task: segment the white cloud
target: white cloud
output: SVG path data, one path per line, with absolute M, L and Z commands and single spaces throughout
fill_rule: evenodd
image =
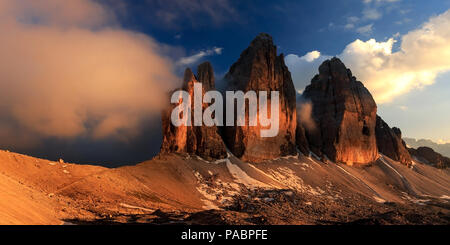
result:
M 320 52 L 318 51 L 312 51 L 310 52 L 305 55 L 299 58 L 302 59 L 303 59 L 307 61 L 307 62 L 311 62 L 320 57 Z
M 373 24 L 367 24 L 369 25 L 362 26 L 356 29 L 357 32 L 362 35 L 367 35 L 372 33 L 373 29 Z
M 359 17 L 353 16 L 351 16 L 347 18 L 347 21 L 350 23 L 354 23 L 358 21 L 359 21 Z
M 348 23 L 343 27 L 346 29 L 351 29 L 355 28 L 355 25 L 352 23 Z
M 363 15 L 363 17 L 362 18 L 366 20 L 376 20 L 381 18 L 382 16 L 382 14 L 378 9 L 374 8 L 367 8 L 369 9 L 364 9 L 362 13 Z
M 197 53 L 193 55 L 186 57 L 180 58 L 178 62 L 176 63 L 180 66 L 186 66 L 194 64 L 198 62 L 203 58 L 209 56 L 216 55 L 220 55 L 222 52 L 223 48 L 219 47 L 213 47 L 215 48 L 200 51 Z
M 300 56 L 294 54 L 290 54 L 285 57 L 285 62 L 291 72 L 292 77 L 296 88 L 298 93 L 303 93 L 305 87 L 310 83 L 313 76 L 317 73 L 317 69 L 322 62 L 331 57 L 332 56 L 325 56 L 321 55 L 319 51 L 312 51 L 300 57 Z
M 450 71 L 450 9 L 443 14 L 431 18 L 419 28 L 408 33 L 402 36 L 399 52 L 393 52 L 393 46 L 396 41 L 392 38 L 383 42 L 377 42 L 374 38 L 367 41 L 356 40 L 346 46 L 342 53 L 338 55 L 358 79 L 362 81 L 371 92 L 377 103 L 387 103 L 395 99 L 396 97 L 407 93 L 414 89 L 421 88 L 434 83 L 437 76 L 441 73 Z M 310 80 L 316 72 L 320 62 L 329 57 L 322 55 L 314 60 L 316 62 L 307 62 L 294 55 L 287 55 L 286 62 L 292 73 L 297 90 L 302 90 L 305 84 L 310 84 L 305 80 Z

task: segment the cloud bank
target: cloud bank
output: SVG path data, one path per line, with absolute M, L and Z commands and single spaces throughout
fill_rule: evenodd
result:
M 31 144 L 41 138 L 50 137 L 63 138 L 86 137 L 94 139 L 103 139 L 109 137 L 125 138 L 138 133 L 140 125 L 146 118 L 159 113 L 164 93 L 176 85 L 178 79 L 172 72 L 173 62 L 160 53 L 164 48 L 148 36 L 122 29 L 118 26 L 113 15 L 106 8 L 94 1 L 88 0 L 61 1 L 57 0 L 0 0 L 0 89 L 0 144 Z
M 439 15 L 432 17 L 420 27 L 406 34 L 401 37 L 399 50 L 394 52 L 392 47 L 396 41 L 394 37 L 382 42 L 371 39 L 366 41 L 356 40 L 346 46 L 342 53 L 337 55 L 353 73 L 370 91 L 378 103 L 389 103 L 398 96 L 408 93 L 412 90 L 433 84 L 438 74 L 450 71 L 450 10 Z M 309 84 L 312 77 L 317 73 L 317 69 L 321 62 L 331 56 L 321 55 L 309 61 L 303 57 L 292 54 L 286 56 L 286 63 L 291 71 L 297 90 L 303 91 L 304 87 Z

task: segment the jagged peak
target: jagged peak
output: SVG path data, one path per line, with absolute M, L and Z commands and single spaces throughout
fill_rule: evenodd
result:
M 351 72 L 339 58 L 335 57 L 333 57 L 333 58 L 325 60 L 319 67 L 319 74 L 322 75 L 330 75 L 335 73 L 342 74 L 349 74 L 350 78 L 351 76 Z
M 203 84 L 203 85 L 206 90 L 210 90 L 215 88 L 215 80 L 213 68 L 210 62 L 207 61 L 202 63 L 197 67 L 197 78 L 199 82 Z
M 195 76 L 190 68 L 186 68 L 184 74 L 184 80 L 183 78 L 184 83 L 186 83 L 196 78 L 195 77 Z
M 273 42 L 273 39 L 269 34 L 265 33 L 260 33 L 259 35 L 254 38 L 250 44 L 249 48 L 252 49 L 266 49 L 270 50 L 271 49 L 275 49 L 276 51 L 276 48 Z

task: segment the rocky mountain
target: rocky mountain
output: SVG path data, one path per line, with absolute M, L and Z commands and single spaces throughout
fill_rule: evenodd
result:
M 296 101 L 294 87 L 282 55 L 278 56 L 271 37 L 262 33 L 253 41 L 226 75 L 229 90 L 280 91 L 280 128 L 278 137 L 259 138 L 260 127 L 240 127 L 174 126 L 171 121 L 172 110 L 181 103 L 168 105 L 162 113 L 163 140 L 160 154 L 152 159 L 134 166 L 110 168 L 45 160 L 0 150 L 0 224 L 188 224 L 218 225 L 323 224 L 450 224 L 450 169 L 436 169 L 448 166 L 449 160 L 429 148 L 409 149 L 414 158 L 408 154 L 399 129 L 389 127 L 377 114 L 377 107 L 370 93 L 337 58 L 325 61 L 299 101 Z M 203 84 L 202 94 L 215 88 L 214 72 L 210 63 L 198 65 L 196 76 L 190 69 L 186 69 L 181 89 L 193 96 L 195 84 Z M 361 167 L 352 164 L 368 164 Z M 203 110 L 209 105 L 202 103 Z
M 391 129 L 389 126 L 381 117 L 377 116 L 376 127 L 376 133 L 377 145 L 379 152 L 389 157 L 394 160 L 398 161 L 406 165 L 410 165 L 412 162 L 411 157 L 409 153 L 405 143 L 402 139 L 402 134 L 400 129 L 395 127 Z
M 167 109 L 162 112 L 162 120 L 163 140 L 161 148 L 161 153 L 167 153 L 174 152 L 195 154 L 209 160 L 210 159 L 220 159 L 225 158 L 227 154 L 225 145 L 220 135 L 216 126 L 174 126 L 171 122 L 171 114 L 173 109 L 181 103 L 181 99 L 178 104 L 170 104 Z M 208 90 L 214 89 L 215 85 L 213 69 L 210 63 L 206 62 L 198 66 L 197 71 L 197 76 L 195 76 L 189 68 L 186 69 L 182 89 L 188 92 L 193 99 L 194 97 L 194 83 L 201 83 L 203 86 L 202 94 L 204 95 Z M 192 98 L 191 103 L 193 109 L 194 107 L 194 101 Z M 203 103 L 203 111 L 208 105 Z M 193 112 L 190 116 L 193 123 Z
M 450 157 L 450 143 L 443 144 L 439 144 L 431 140 L 425 139 L 420 139 L 418 140 L 413 138 L 409 138 L 405 137 L 403 139 L 409 147 L 414 148 L 423 147 L 427 147 L 431 148 L 435 151 L 443 155 L 443 156 Z
M 240 57 L 237 62 L 232 65 L 225 77 L 227 84 L 226 90 L 234 91 L 239 90 L 246 92 L 251 90 L 256 91 L 267 91 L 269 95 L 271 91 L 279 91 L 279 131 L 278 136 L 263 138 L 259 135 L 262 127 L 258 120 L 257 127 L 243 126 L 236 126 L 236 115 L 234 118 L 235 126 L 225 127 L 223 136 L 227 146 L 234 155 L 245 161 L 254 162 L 260 162 L 264 160 L 273 159 L 278 157 L 296 154 L 295 138 L 296 136 L 296 99 L 295 90 L 290 73 L 284 62 L 284 57 L 282 54 L 277 56 L 277 51 L 276 47 L 273 43 L 272 37 L 264 33 L 257 36 L 251 43 L 249 47 L 242 52 Z M 269 96 L 268 105 L 271 103 Z M 249 108 L 246 104 L 246 112 Z M 248 120 L 248 114 L 245 119 Z
M 436 152 L 431 148 L 427 147 L 420 147 L 416 149 L 410 148 L 408 149 L 411 155 L 415 157 L 419 160 L 423 162 L 436 167 L 436 168 L 440 168 L 442 169 L 450 167 L 450 158 L 442 156 L 442 155 Z
M 302 95 L 300 102 L 296 101 L 295 91 L 289 70 L 284 63 L 283 54 L 277 56 L 277 50 L 270 35 L 264 33 L 257 36 L 243 52 L 237 62 L 232 65 L 224 80 L 228 91 L 280 91 L 279 116 L 279 135 L 266 138 L 260 136 L 262 125 L 248 126 L 249 114 L 246 114 L 246 126 L 237 126 L 236 110 L 234 117 L 234 126 L 225 126 L 221 128 L 204 126 L 186 126 L 176 127 L 171 124 L 170 119 L 171 111 L 178 105 L 170 105 L 163 113 L 163 141 L 161 149 L 162 154 L 174 152 L 195 154 L 206 159 L 222 159 L 227 157 L 227 147 L 233 155 L 246 162 L 260 162 L 297 154 L 297 150 L 308 156 L 311 152 L 323 159 L 350 165 L 371 163 L 379 159 L 379 153 L 408 166 L 412 163 L 410 154 L 398 128 L 390 128 L 377 113 L 377 106 L 371 94 L 364 86 L 338 58 L 327 60 L 320 65 L 319 72 L 313 79 Z M 214 73 L 210 63 L 206 62 L 198 66 L 196 77 L 190 69 L 186 69 L 182 89 L 186 90 L 193 97 L 194 83 L 202 83 L 204 93 L 215 88 Z M 203 103 L 203 110 L 208 105 Z M 248 112 L 248 104 L 244 105 Z
M 378 152 L 375 133 L 377 106 L 369 91 L 352 74 L 338 58 L 334 58 L 323 62 L 319 68 L 319 74 L 312 79 L 311 84 L 307 86 L 303 94 L 304 99 L 311 101 L 313 106 L 312 115 L 315 125 L 313 129 L 305 128 L 307 138 L 311 151 L 317 155 L 329 158 L 331 161 L 349 164 L 366 164 L 375 161 L 378 157 Z

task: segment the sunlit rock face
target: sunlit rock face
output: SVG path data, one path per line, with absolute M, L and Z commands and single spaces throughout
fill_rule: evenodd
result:
M 283 156 L 296 154 L 295 140 L 296 134 L 296 106 L 295 89 L 291 78 L 291 74 L 285 64 L 283 55 L 277 56 L 277 50 L 273 43 L 272 37 L 267 34 L 260 34 L 253 40 L 248 48 L 242 52 L 240 57 L 237 62 L 233 64 L 225 77 L 227 84 L 227 90 L 232 91 L 240 90 L 245 92 L 250 91 L 267 91 L 270 96 L 270 91 L 279 91 L 279 131 L 277 136 L 273 137 L 261 137 L 261 129 L 267 127 L 262 127 L 258 120 L 258 126 L 234 126 L 225 127 L 223 135 L 225 141 L 230 151 L 235 155 L 245 161 L 252 162 L 258 162 Z M 269 97 L 268 103 L 268 109 L 271 102 Z M 245 120 L 248 121 L 248 113 Z M 245 110 L 248 111 L 248 105 Z M 236 124 L 236 115 L 234 118 Z
M 174 104 L 168 105 L 168 108 L 162 112 L 162 120 L 163 142 L 161 148 L 161 153 L 168 153 L 173 152 L 194 154 L 208 160 L 219 159 L 226 158 L 227 154 L 225 145 L 219 134 L 216 126 L 174 126 L 171 122 L 171 114 L 173 109 L 181 103 L 181 99 L 178 104 Z M 194 83 L 202 83 L 202 96 L 209 90 L 214 89 L 214 74 L 210 63 L 206 62 L 198 66 L 197 71 L 197 76 L 195 76 L 189 68 L 185 71 L 182 89 L 188 92 L 192 98 L 191 101 L 192 108 L 194 108 Z M 191 112 L 191 121 L 194 122 L 194 114 Z M 204 111 L 208 104 L 204 103 L 202 105 Z
M 366 164 L 375 161 L 378 157 L 378 152 L 375 131 L 377 107 L 375 102 L 370 93 L 361 82 L 358 81 L 339 59 L 333 58 L 322 63 L 319 69 L 319 74 L 313 78 L 310 85 L 306 87 L 303 96 L 306 100 L 310 100 L 313 106 L 312 117 L 315 123 L 315 129 L 306 129 L 306 134 L 310 148 L 314 153 L 320 156 L 327 157 L 332 161 L 350 164 Z
M 402 134 L 400 129 L 396 128 L 390 128 L 389 126 L 381 117 L 377 116 L 376 127 L 376 132 L 377 144 L 379 152 L 389 157 L 394 160 L 398 161 L 408 166 L 412 163 L 410 155 L 406 147 L 406 145 L 402 139 Z

